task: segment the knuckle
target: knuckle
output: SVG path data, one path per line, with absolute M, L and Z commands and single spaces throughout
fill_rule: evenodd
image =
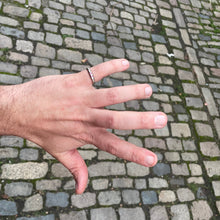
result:
M 106 118 L 105 123 L 105 127 L 108 128 L 114 128 L 115 126 L 115 119 L 113 115 L 108 115 Z
M 116 146 L 118 145 L 113 141 L 112 141 L 108 143 L 106 149 L 105 150 L 109 153 L 113 155 L 117 155 L 116 156 L 118 155 L 118 151 Z
M 109 103 L 116 103 L 117 101 L 118 94 L 117 93 L 115 90 L 110 89 L 107 93 L 106 95 L 106 99 L 107 99 Z

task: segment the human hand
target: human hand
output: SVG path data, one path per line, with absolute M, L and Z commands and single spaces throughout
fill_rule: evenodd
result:
M 120 112 L 103 109 L 103 107 L 135 99 L 142 99 L 150 97 L 152 93 L 151 87 L 146 84 L 142 84 L 127 86 L 104 89 L 95 89 L 86 69 L 80 73 L 68 75 L 43 77 L 23 84 L 10 87 L 13 95 L 13 104 L 10 110 L 11 116 L 7 126 L 14 125 L 9 134 L 20 136 L 34 142 L 39 145 L 56 158 L 66 167 L 68 168 L 75 178 L 77 184 L 76 191 L 77 195 L 83 193 L 86 187 L 88 179 L 88 172 L 86 164 L 78 152 L 77 148 L 86 144 L 92 144 L 103 150 L 122 158 L 149 167 L 154 166 L 157 161 L 156 155 L 152 152 L 146 149 L 138 147 L 132 144 L 120 139 L 113 134 L 106 131 L 107 128 L 114 129 L 152 129 L 161 128 L 165 126 L 167 122 L 167 118 L 165 114 L 161 112 Z M 123 59 L 117 59 L 100 64 L 91 68 L 95 78 L 96 82 L 100 80 L 104 77 L 116 72 L 120 72 L 126 70 L 129 66 L 128 60 Z

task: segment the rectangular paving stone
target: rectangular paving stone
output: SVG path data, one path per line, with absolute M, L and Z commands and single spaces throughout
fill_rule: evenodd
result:
M 177 137 L 191 137 L 191 132 L 188 124 L 184 123 L 171 123 L 171 130 L 172 136 Z
M 60 220 L 74 219 L 75 220 L 87 220 L 86 213 L 83 209 L 82 211 L 72 211 L 68 213 L 59 214 Z M 44 220 L 43 218 L 42 220 Z
M 115 210 L 111 207 L 107 208 L 101 208 L 91 209 L 90 213 L 91 215 L 91 220 L 111 220 L 109 219 L 113 220 L 117 220 L 117 216 Z M 83 218 L 82 220 L 84 220 Z
M 25 63 L 27 63 L 29 59 L 30 58 L 26 55 L 19 53 L 14 52 L 10 52 L 9 57 L 8 55 L 8 59 L 9 59 L 13 61 L 19 61 Z
M 32 31 L 28 31 L 28 39 L 35 41 L 44 41 L 44 39 L 45 33 L 41 32 Z
M 220 161 L 206 161 L 202 162 L 204 163 L 208 176 L 211 177 L 217 175 L 215 176 L 220 176 Z
M 82 40 L 74 38 L 70 38 L 68 37 L 66 38 L 65 39 L 65 43 L 68 48 L 79 49 L 92 51 L 93 47 L 92 49 L 92 41 L 88 40 Z
M 199 136 L 214 137 L 212 129 L 210 125 L 209 124 L 199 123 L 195 123 L 196 130 Z
M 106 191 L 104 192 L 100 192 L 98 195 L 98 201 L 100 205 L 109 206 L 109 205 L 118 204 L 121 202 L 121 192 L 119 191 Z
M 216 157 L 220 156 L 220 150 L 217 144 L 218 143 L 212 142 L 200 142 L 200 149 L 203 155 L 211 157 Z
M 12 158 L 16 158 L 18 155 L 18 151 L 17 149 L 9 148 L 0 148 L 0 157 L 1 159 Z
M 182 219 L 186 220 L 190 220 L 190 213 L 187 205 L 185 204 L 177 204 L 179 205 L 175 205 L 171 206 L 171 214 L 173 217 L 173 219 L 177 219 L 176 220 L 178 219 L 180 220 Z
M 15 76 L 3 74 L 0 74 L 0 83 L 4 84 L 9 85 L 21 84 L 23 80 L 20 76 Z
M 124 175 L 125 173 L 125 168 L 124 164 L 117 162 L 99 162 L 99 163 L 92 165 L 91 164 L 88 168 L 90 177 L 101 176 L 119 175 Z
M 17 69 L 18 69 L 17 65 L 12 64 L 10 63 L 4 62 L 0 62 L 0 72 L 11 73 L 12 74 L 16 74 L 17 73 Z
M 30 162 L 25 162 L 27 163 L 8 164 L 3 164 L 1 167 L 2 172 L 1 174 L 1 178 L 4 179 L 9 179 L 13 180 L 22 179 L 36 179 L 44 177 L 47 174 L 48 170 L 48 164 L 45 162 L 40 163 Z M 31 173 L 30 171 L 31 169 Z
M 15 28 L 5 27 L 7 26 L 1 26 L 0 29 L 0 33 L 2 33 L 2 34 L 11 36 L 23 39 L 25 38 L 25 33 L 22 31 Z
M 216 104 L 211 92 L 208 88 L 202 88 L 202 92 L 204 97 L 207 104 L 207 107 L 211 116 L 219 116 L 219 113 L 217 109 Z
M 220 196 L 220 181 L 212 181 L 212 184 L 214 192 L 216 197 Z
M 6 193 L 9 197 L 22 196 L 30 196 L 32 192 L 33 188 L 33 184 L 32 183 L 22 182 L 13 182 L 15 183 L 10 183 L 5 185 L 4 190 L 5 188 L 5 195 Z
M 46 38 L 45 41 L 50 44 L 61 46 L 63 44 L 63 40 L 61 36 L 61 35 L 51 33 L 47 32 L 46 34 Z
M 119 212 L 120 220 L 135 220 L 133 219 L 143 220 L 145 219 L 145 215 L 143 210 L 141 209 L 143 208 L 137 207 L 135 208 L 119 208 Z
M 189 176 L 189 171 L 186 163 L 181 163 L 183 164 L 171 164 L 172 171 L 174 175 L 187 176 Z
M 199 95 L 199 90 L 196 84 L 190 83 L 182 83 L 183 88 L 184 92 L 184 93 L 189 94 L 195 95 Z
M 24 18 L 28 16 L 29 12 L 29 10 L 25 8 L 19 7 L 12 5 L 8 5 L 10 4 L 6 5 L 3 8 L 3 12 L 10 15 L 15 16 L 22 17 Z
M 0 16 L 0 24 L 3 24 L 16 27 L 17 25 L 18 27 L 19 23 L 17 20 L 7 17 L 3 16 Z
M 71 62 L 77 63 L 81 63 L 82 59 L 82 54 L 80 52 L 76 51 L 69 50 L 65 49 L 59 49 L 57 52 L 57 57 L 59 60 Z
M 8 37 L 0 34 L 0 48 L 12 48 L 12 42 L 11 38 Z
M 18 213 L 16 205 L 16 203 L 11 201 L 4 200 L 0 200 L 0 215 L 3 216 L 12 216 L 17 214 Z

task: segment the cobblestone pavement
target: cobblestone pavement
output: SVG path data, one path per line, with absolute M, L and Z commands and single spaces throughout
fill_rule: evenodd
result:
M 136 145 L 156 151 L 160 162 L 153 168 L 146 168 L 117 158 L 90 145 L 83 147 L 80 151 L 88 166 L 90 178 L 86 192 L 82 195 L 74 195 L 74 182 L 69 172 L 53 158 L 33 143 L 18 137 L 1 136 L 0 141 L 0 219 L 37 220 L 71 219 L 78 220 L 131 220 L 135 219 L 140 220 L 148 219 L 155 220 L 189 220 L 220 219 L 220 91 L 220 0 L 117 0 L 113 1 L 101 0 L 7 0 L 0 0 L 0 84 L 18 84 L 34 78 L 55 74 L 67 74 L 81 70 L 109 59 L 126 57 L 132 65 L 126 72 L 116 74 L 104 79 L 97 87 L 117 86 L 148 82 L 152 86 L 154 93 L 151 99 L 129 102 L 108 107 L 109 109 L 147 111 L 161 110 L 169 116 L 168 126 L 161 130 L 111 131 Z

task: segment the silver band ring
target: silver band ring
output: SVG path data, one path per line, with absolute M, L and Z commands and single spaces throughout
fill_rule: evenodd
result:
M 92 81 L 92 83 L 95 83 L 95 79 L 93 74 L 90 68 L 86 68 L 86 70 L 87 70 L 90 77 Z

